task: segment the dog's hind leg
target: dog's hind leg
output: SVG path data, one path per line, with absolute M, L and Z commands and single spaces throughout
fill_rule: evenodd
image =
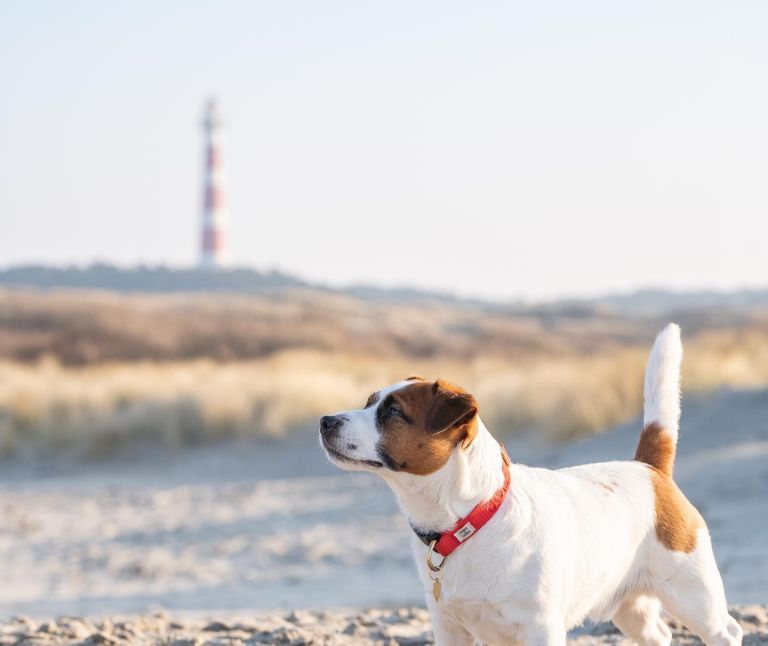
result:
M 699 535 L 699 543 L 695 550 L 685 555 L 675 568 L 673 574 L 662 580 L 656 590 L 665 609 L 679 620 L 710 646 L 738 646 L 742 644 L 743 629 L 728 613 L 723 584 L 715 560 L 708 534 L 703 530 Z
M 613 623 L 627 636 L 642 646 L 670 646 L 672 636 L 669 628 L 660 616 L 661 604 L 658 598 L 639 594 L 626 598 L 612 618 Z

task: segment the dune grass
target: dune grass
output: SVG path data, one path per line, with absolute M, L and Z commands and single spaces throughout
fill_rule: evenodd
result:
M 533 432 L 558 440 L 596 432 L 640 414 L 644 359 L 655 334 L 667 320 L 633 317 L 582 307 L 561 309 L 451 305 L 443 303 L 374 303 L 308 289 L 247 296 L 230 294 L 123 294 L 77 291 L 40 292 L 0 290 L 0 455 L 69 450 L 92 456 L 114 453 L 139 442 L 176 446 L 228 437 L 275 436 L 316 425 L 318 415 L 363 404 L 369 392 L 414 373 L 456 382 L 476 394 L 485 422 L 499 433 Z M 678 312 L 686 346 L 684 386 L 687 391 L 705 391 L 724 386 L 751 387 L 768 385 L 768 317 L 756 311 Z
M 112 454 L 135 443 L 146 442 L 174 447 L 223 438 L 255 435 L 274 436 L 315 425 L 318 416 L 331 411 L 361 406 L 370 391 L 414 373 L 449 379 L 469 389 L 479 400 L 484 421 L 498 433 L 534 432 L 559 440 L 593 433 L 638 415 L 642 406 L 642 374 L 648 346 L 606 348 L 589 354 L 528 356 L 517 360 L 485 354 L 462 361 L 453 357 L 420 359 L 397 356 L 385 358 L 370 354 L 309 349 L 282 350 L 262 359 L 222 362 L 210 360 L 115 362 L 83 366 L 65 366 L 51 359 L 30 363 L 0 361 L 0 452 L 6 454 L 59 451 L 72 451 L 93 457 Z M 685 344 L 684 390 L 699 393 L 724 386 L 755 387 L 768 385 L 768 334 L 757 330 L 703 332 Z

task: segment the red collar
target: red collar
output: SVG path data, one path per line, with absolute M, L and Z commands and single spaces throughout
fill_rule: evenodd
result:
M 426 545 L 430 545 L 433 540 L 437 541 L 433 550 L 442 556 L 446 557 L 473 535 L 494 516 L 503 502 L 510 487 L 510 460 L 503 445 L 500 443 L 504 481 L 501 487 L 494 493 L 492 497 L 476 505 L 467 516 L 457 521 L 452 529 L 442 533 L 434 532 L 422 532 L 411 525 L 415 533 Z

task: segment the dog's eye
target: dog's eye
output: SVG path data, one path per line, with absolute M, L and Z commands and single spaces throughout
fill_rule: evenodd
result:
M 397 405 L 391 404 L 388 408 L 387 415 L 391 417 L 404 417 L 403 413 Z

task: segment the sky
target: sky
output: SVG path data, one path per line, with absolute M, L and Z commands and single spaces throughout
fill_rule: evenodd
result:
M 0 264 L 142 263 L 190 266 L 197 261 L 202 169 L 202 109 L 207 96 L 217 95 L 227 131 L 223 158 L 229 177 L 232 264 L 280 270 L 326 284 L 408 285 L 482 297 L 540 299 L 627 291 L 644 287 L 727 289 L 768 286 L 768 2 L 756 1 L 427 1 L 135 1 L 130 2 L 5 0 L 0 5 Z

